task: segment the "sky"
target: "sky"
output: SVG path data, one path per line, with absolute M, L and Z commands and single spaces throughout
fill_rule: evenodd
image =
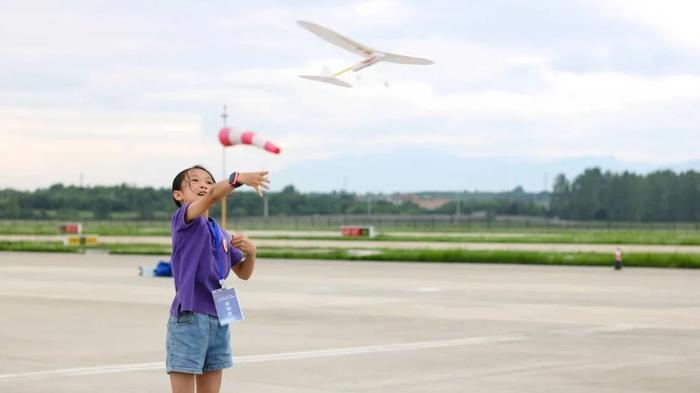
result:
M 545 188 L 563 164 L 572 160 L 614 162 L 621 168 L 653 168 L 700 162 L 699 126 L 700 80 L 700 3 L 691 1 L 601 0 L 347 1 L 188 1 L 0 1 L 0 168 L 0 188 L 37 189 L 56 183 L 98 185 L 127 184 L 168 187 L 177 171 L 194 164 L 204 164 L 220 177 L 225 154 L 226 171 L 270 170 L 274 190 L 293 183 L 303 191 L 331 191 L 383 192 L 421 190 L 505 190 L 523 184 L 532 189 Z M 297 19 L 316 22 L 373 48 L 435 60 L 431 66 L 410 66 L 382 63 L 342 78 L 355 86 L 347 89 L 298 78 L 298 74 L 320 74 L 325 69 L 337 71 L 362 59 L 319 39 L 296 24 Z M 279 157 L 245 145 L 222 150 L 217 140 L 223 104 L 228 106 L 228 124 L 236 129 L 257 131 L 283 148 Z M 475 164 L 498 167 L 500 171 L 464 170 Z

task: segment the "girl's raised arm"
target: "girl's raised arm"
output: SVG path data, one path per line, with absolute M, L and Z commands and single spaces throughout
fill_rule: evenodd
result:
M 265 171 L 258 172 L 238 173 L 233 173 L 228 180 L 223 180 L 213 184 L 204 197 L 191 203 L 187 209 L 185 218 L 186 222 L 190 222 L 199 216 L 202 215 L 211 207 L 225 196 L 233 191 L 237 187 L 244 184 L 256 189 L 258 195 L 262 196 L 262 189 L 269 190 L 269 180 L 267 176 L 269 172 Z

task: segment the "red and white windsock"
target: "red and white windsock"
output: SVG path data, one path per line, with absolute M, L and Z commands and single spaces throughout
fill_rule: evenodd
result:
M 229 127 L 225 127 L 220 130 L 218 137 L 223 146 L 231 146 L 241 144 L 253 145 L 274 154 L 279 154 L 281 149 L 273 143 L 262 138 L 251 131 L 237 131 Z

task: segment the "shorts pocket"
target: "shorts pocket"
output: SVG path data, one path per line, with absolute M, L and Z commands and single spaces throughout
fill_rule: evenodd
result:
M 185 325 L 192 324 L 194 316 L 192 312 L 184 312 L 179 314 L 176 321 L 176 325 Z

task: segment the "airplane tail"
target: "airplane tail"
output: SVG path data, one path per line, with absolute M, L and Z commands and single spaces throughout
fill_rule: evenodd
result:
M 299 77 L 306 79 L 318 81 L 326 83 L 332 84 L 343 87 L 350 88 L 352 87 L 352 85 L 333 76 L 328 76 L 308 75 L 299 75 Z

